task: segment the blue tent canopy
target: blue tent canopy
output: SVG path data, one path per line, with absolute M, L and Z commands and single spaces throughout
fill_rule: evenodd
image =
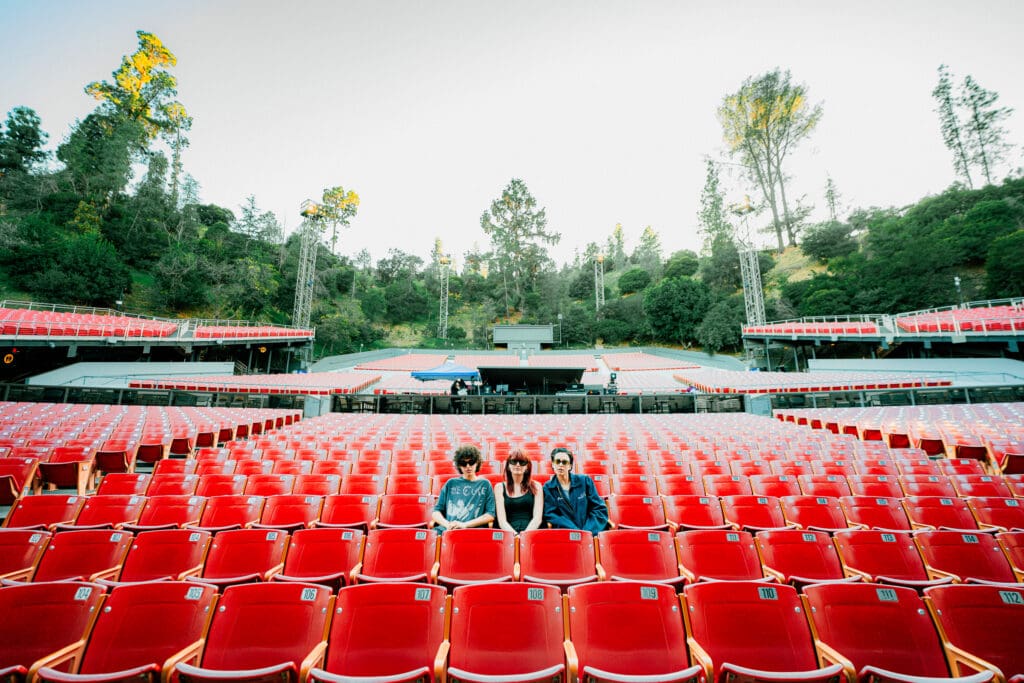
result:
M 447 380 L 452 381 L 460 379 L 466 380 L 479 381 L 480 377 L 479 372 L 475 369 L 469 368 L 449 361 L 447 361 L 441 365 L 431 369 L 420 371 L 413 371 L 410 375 L 414 378 L 422 381 L 441 380 Z

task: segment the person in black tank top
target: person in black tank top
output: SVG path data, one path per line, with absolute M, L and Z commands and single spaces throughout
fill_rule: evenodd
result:
M 532 464 L 521 450 L 515 449 L 507 457 L 504 463 L 504 481 L 495 485 L 494 489 L 497 521 L 500 528 L 511 532 L 518 533 L 525 530 L 540 528 L 543 516 L 543 496 L 542 487 L 531 478 Z

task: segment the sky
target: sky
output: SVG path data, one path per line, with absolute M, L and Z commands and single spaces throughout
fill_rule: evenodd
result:
M 727 203 L 758 196 L 725 150 L 715 110 L 748 78 L 782 67 L 825 109 L 819 126 L 788 159 L 789 195 L 813 207 L 812 220 L 827 217 L 824 189 L 830 176 L 840 194 L 841 212 L 872 206 L 904 206 L 946 189 L 954 180 L 951 156 L 943 145 L 931 95 L 938 65 L 947 63 L 957 80 L 969 74 L 1016 111 L 1006 127 L 1014 150 L 1002 173 L 1021 167 L 1024 132 L 1024 53 L 1018 43 L 1024 8 L 1020 0 L 698 1 L 680 0 L 294 0 L 168 0 L 158 3 L 64 0 L 0 0 L 0 115 L 22 104 L 37 110 L 53 149 L 97 103 L 82 92 L 87 82 L 110 79 L 122 56 L 137 49 L 136 30 L 154 32 L 177 57 L 178 98 L 194 118 L 184 169 L 199 182 L 201 199 L 236 211 L 251 194 L 261 209 L 274 212 L 289 233 L 298 227 L 300 202 L 338 184 L 361 195 L 359 212 L 339 238 L 338 253 L 350 256 L 366 248 L 376 262 L 393 247 L 428 259 L 437 237 L 459 265 L 466 250 L 489 247 L 479 219 L 512 178 L 522 178 L 562 240 L 549 253 L 562 264 L 592 241 L 603 244 L 618 222 L 624 229 L 627 251 L 633 251 L 646 225 L 658 232 L 665 257 L 680 249 L 700 250 L 697 219 L 707 157 L 721 162 Z M 775 237 L 754 231 L 753 241 L 770 246 Z M 767 222 L 767 212 L 751 221 L 753 229 Z

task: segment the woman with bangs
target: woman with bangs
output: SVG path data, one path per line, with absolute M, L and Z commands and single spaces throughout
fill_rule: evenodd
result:
M 497 522 L 500 528 L 514 533 L 539 528 L 542 522 L 544 506 L 542 485 L 531 478 L 532 464 L 522 450 L 514 449 L 507 457 L 504 464 L 504 481 L 494 486 Z

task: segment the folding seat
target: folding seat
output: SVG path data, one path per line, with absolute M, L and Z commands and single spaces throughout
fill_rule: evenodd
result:
M 898 498 L 894 498 L 867 496 L 848 496 L 840 499 L 840 503 L 850 525 L 871 529 L 902 531 L 910 531 L 912 526 Z
M 798 481 L 794 475 L 781 474 L 770 474 L 766 475 L 754 475 L 750 477 L 751 490 L 753 495 L 766 496 L 770 496 L 780 498 L 787 495 L 801 495 L 801 490 Z
M 839 499 L 831 497 L 799 495 L 800 496 L 784 496 L 780 501 L 785 520 L 800 529 L 817 530 L 829 532 L 848 528 L 848 523 Z
M 1024 673 L 1024 648 L 1020 648 L 1020 634 L 1024 632 L 1024 587 L 968 585 L 932 587 L 925 590 L 925 601 L 936 625 L 954 675 L 976 671 L 992 670 L 997 671 L 1002 680 L 1020 681 Z
M 234 473 L 247 476 L 256 475 L 269 475 L 275 462 L 271 460 L 262 460 L 250 458 L 240 459 L 235 461 Z
M 347 584 L 351 572 L 361 561 L 364 537 L 363 532 L 357 529 L 316 528 L 314 529 L 301 529 L 292 533 L 284 565 L 281 571 L 271 576 L 271 581 L 284 581 L 314 583 L 327 586 L 334 591 Z
M 638 460 L 620 460 L 613 465 L 616 474 L 630 476 L 636 476 L 640 475 L 651 476 L 653 473 L 653 467 L 649 461 L 637 459 Z M 589 473 L 584 468 L 583 473 Z M 585 461 L 582 467 L 586 467 Z
M 665 496 L 696 495 L 704 495 L 705 491 L 702 479 L 689 474 L 663 474 L 656 477 L 656 481 L 660 495 Z
M 608 498 L 612 492 L 611 476 L 607 475 L 592 475 L 591 477 L 598 495 L 603 498 Z M 532 478 L 543 484 L 550 476 L 534 474 Z M 440 490 L 436 488 L 433 490 Z
M 27 529 L 0 529 L 0 580 L 5 579 L 13 581 L 24 581 L 29 579 L 35 571 L 41 557 L 48 545 L 51 537 L 50 532 Z
M 930 475 L 904 475 L 900 477 L 900 483 L 903 489 L 905 497 L 916 496 L 934 496 L 948 498 L 956 497 L 956 492 L 946 475 L 938 474 Z
M 965 499 L 967 504 L 978 523 L 979 529 L 991 531 L 1003 531 L 1024 530 L 1024 505 L 1020 499 L 1007 497 L 978 497 Z
M 95 494 L 100 495 L 145 495 L 149 485 L 152 475 L 143 473 L 114 472 L 104 475 L 100 481 Z
M 34 457 L 0 457 L 0 506 L 11 506 L 32 489 L 38 468 L 39 459 Z
M 996 533 L 996 538 L 1004 552 L 1013 569 L 1018 581 L 1024 582 L 1024 531 L 1010 531 Z
M 308 678 L 310 683 L 340 683 L 360 680 L 407 683 L 444 680 L 448 648 L 446 615 L 450 612 L 446 590 L 437 586 L 398 583 L 394 584 L 367 584 L 340 589 L 336 598 L 335 613 L 327 639 L 327 652 L 323 668 L 313 667 Z
M 319 517 L 323 502 L 322 498 L 317 496 L 288 493 L 268 496 L 265 499 L 264 506 L 258 523 L 253 525 L 254 528 L 271 529 L 276 529 L 289 532 L 304 528 L 311 528 Z
M 95 450 L 83 447 L 58 447 L 53 449 L 38 463 L 38 475 L 43 485 L 52 489 L 75 489 L 79 495 L 85 495 L 91 485 L 95 475 Z
M 232 495 L 222 495 L 207 498 L 199 523 L 194 527 L 205 529 L 215 533 L 225 530 L 247 528 L 258 522 L 266 499 L 258 496 Z
M 857 496 L 866 496 L 892 498 L 903 498 L 904 492 L 900 485 L 898 477 L 885 474 L 861 474 L 847 477 L 852 495 Z
M 725 518 L 722 514 L 722 505 L 715 496 L 672 496 L 664 500 L 665 506 L 665 516 L 672 531 L 703 528 L 732 528 L 732 524 L 726 523 Z
M 993 582 L 998 583 L 1012 583 L 1017 580 L 1012 568 L 997 539 L 987 533 L 942 530 L 916 532 L 913 537 L 930 576 L 934 578 L 952 577 L 956 583 L 970 582 L 975 583 Z
M 201 474 L 195 492 L 197 496 L 208 497 L 230 495 L 241 495 L 244 491 L 248 476 L 239 474 Z
M 53 494 L 55 495 L 37 495 L 25 496 L 18 500 L 7 515 L 4 522 L 4 528 L 18 528 L 43 529 L 50 528 L 62 523 L 72 523 L 78 515 L 86 500 L 85 496 Z
M 857 474 L 855 463 L 850 460 L 840 460 L 816 460 L 811 462 L 812 474 L 817 475 L 836 475 L 846 477 Z
M 707 582 L 688 586 L 684 589 L 685 601 L 683 612 L 691 655 L 704 668 L 706 681 L 812 681 L 816 683 L 834 683 L 840 680 L 842 666 L 834 665 L 819 668 L 811 633 L 796 589 L 788 585 L 769 585 L 753 582 Z
M 980 461 L 972 458 L 943 458 L 935 461 L 940 471 L 945 474 L 950 475 L 984 475 L 986 473 Z
M 386 483 L 386 477 L 381 474 L 362 474 L 354 473 L 343 477 L 340 493 L 345 494 L 374 495 L 372 496 L 383 495 Z
M 276 495 L 291 494 L 294 483 L 294 475 L 274 474 L 249 474 L 243 493 L 247 495 L 268 497 Z
M 786 521 L 778 498 L 769 496 L 737 495 L 721 498 L 724 520 L 735 528 L 756 532 L 765 529 L 793 527 Z
M 208 631 L 200 667 L 178 662 L 174 670 L 182 683 L 196 683 L 200 681 L 222 681 L 228 678 L 256 682 L 299 683 L 307 680 L 308 671 L 315 666 L 322 666 L 324 645 L 333 604 L 333 596 L 327 587 L 308 584 L 276 583 L 257 583 L 230 586 L 224 589 Z
M 414 475 L 388 475 L 387 482 L 385 488 L 385 494 L 421 495 L 422 496 L 430 495 L 431 491 L 432 482 L 431 478 L 425 475 Z
M 916 589 L 953 582 L 951 578 L 932 579 L 926 570 L 923 560 L 910 534 L 904 533 L 857 529 L 838 532 L 833 536 L 846 576 L 860 576 L 864 581 L 911 587 Z
M 853 583 L 831 583 L 804 587 L 804 601 L 822 661 L 841 665 L 849 681 L 920 681 L 922 677 L 973 683 L 992 680 L 993 673 L 951 679 L 942 647 L 934 625 L 920 596 L 911 588 Z
M 667 476 L 673 476 L 693 475 L 690 461 L 686 460 L 673 460 L 669 459 L 657 460 L 654 461 L 654 471 L 659 478 Z
M 754 539 L 765 574 L 782 583 L 788 583 L 800 589 L 805 585 L 824 581 L 859 580 L 858 577 L 845 577 L 835 546 L 827 532 L 803 530 L 783 529 L 760 531 Z
M 810 462 L 806 460 L 780 460 L 771 462 L 771 467 L 774 474 L 783 474 L 795 477 L 802 475 L 808 475 L 812 474 L 812 466 Z
M 514 583 L 484 583 L 458 587 L 453 591 L 450 644 L 447 679 L 462 681 L 516 681 L 524 683 L 555 682 L 565 680 L 566 664 L 563 644 L 566 639 L 563 624 L 562 599 L 555 586 Z
M 839 498 L 851 494 L 850 488 L 845 476 L 832 474 L 823 475 L 799 475 L 798 479 L 801 489 L 804 495 Z
M 380 528 L 396 527 L 415 528 L 428 528 L 435 503 L 435 498 L 429 495 L 409 493 L 411 494 L 385 494 L 380 499 L 380 506 L 377 517 L 376 526 Z
M 338 494 L 325 497 L 319 521 L 315 525 L 319 527 L 333 527 L 358 528 L 365 531 L 375 524 L 379 503 L 377 495 L 349 494 Z
M 772 474 L 771 465 L 769 461 L 763 460 L 735 460 L 730 463 L 730 469 L 733 474 L 749 477 L 754 476 L 766 476 Z
M 426 582 L 436 560 L 437 552 L 437 534 L 433 530 L 413 528 L 372 529 L 366 536 L 362 562 L 353 569 L 350 575 L 350 581 L 354 583 L 391 582 L 401 581 Z
M 861 475 L 885 476 L 894 479 L 899 476 L 899 470 L 894 460 L 886 459 L 873 459 L 867 459 L 857 460 L 853 463 L 856 471 L 854 476 Z M 847 479 L 852 483 L 851 475 L 847 474 Z
M 350 473 L 352 464 L 346 461 L 328 459 L 313 462 L 311 473 L 315 475 L 317 474 L 336 475 L 342 477 Z
M 1002 477 L 983 474 L 956 474 L 948 476 L 958 496 L 966 498 L 973 497 L 1012 497 L 1012 493 Z
M 978 525 L 976 520 L 965 500 L 957 497 L 925 496 L 908 496 L 903 499 L 902 504 L 909 520 L 913 528 L 942 529 L 977 530 Z
M 283 568 L 284 559 L 290 537 L 284 531 L 259 529 L 236 529 L 219 532 L 212 540 L 201 571 L 199 575 L 185 577 L 186 579 L 210 584 L 220 587 L 267 580 Z
M 183 473 L 154 473 L 145 494 L 151 497 L 162 495 L 194 495 L 200 480 L 199 475 Z
M 662 499 L 656 496 L 636 495 L 612 495 L 607 500 L 609 522 L 612 528 L 619 529 L 637 529 L 666 530 L 669 526 L 666 520 Z
M 168 458 L 157 462 L 154 466 L 153 471 L 153 475 L 172 474 L 194 474 L 199 461 L 195 459 L 172 459 Z
M 121 569 L 125 557 L 133 540 L 133 534 L 122 531 L 99 529 L 85 529 L 54 534 L 43 554 L 32 578 L 33 582 L 77 580 L 93 581 L 115 577 Z
M 0 614 L 5 615 L 0 621 L 0 678 L 8 683 L 18 683 L 34 680 L 39 669 L 45 666 L 65 671 L 76 668 L 103 602 L 105 593 L 104 587 L 89 583 L 68 581 L 56 583 L 16 585 L 0 589 Z
M 1024 498 L 1024 474 L 1013 474 L 1011 475 L 1004 475 L 1004 480 L 1014 497 L 1020 498 Z
M 298 494 L 325 496 L 337 494 L 340 490 L 341 476 L 336 474 L 317 474 L 309 473 L 296 475 L 292 492 Z
M 211 536 L 209 532 L 192 529 L 158 529 L 144 532 L 135 536 L 126 556 L 120 573 L 116 580 L 121 583 L 130 583 L 170 579 L 181 580 L 188 576 L 198 575 L 202 569 L 210 543 Z
M 705 475 L 703 479 L 705 490 L 708 495 L 713 495 L 722 498 L 732 496 L 751 495 L 751 487 L 749 479 L 742 475 L 721 474 L 723 475 Z
M 523 531 L 519 535 L 519 547 L 520 579 L 525 582 L 559 586 L 563 591 L 569 586 L 598 580 L 593 537 L 588 531 L 565 529 L 542 529 Z
M 567 680 L 571 682 L 602 681 L 656 680 L 666 683 L 681 683 L 700 680 L 703 673 L 701 665 L 690 665 L 685 644 L 685 632 L 677 596 L 672 587 L 613 582 L 572 586 L 567 597 L 569 630 L 567 649 L 570 668 Z
M 137 521 L 133 523 L 122 525 L 124 529 L 134 533 L 151 530 L 177 528 L 198 524 L 200 520 L 206 504 L 206 499 L 198 496 L 186 495 L 160 495 L 149 497 Z
M 675 538 L 676 549 L 679 560 L 679 573 L 691 583 L 706 580 L 737 581 L 766 581 L 753 539 L 752 535 L 745 531 L 707 530 L 692 530 L 679 533 Z
M 45 666 L 39 672 L 39 681 L 66 683 L 90 681 L 158 680 L 162 672 L 184 657 L 198 655 L 217 599 L 216 589 L 212 586 L 185 586 L 173 581 L 119 586 L 110 593 L 93 628 L 77 673 L 70 675 Z
M 136 523 L 139 519 L 147 501 L 147 497 L 140 495 L 92 495 L 86 497 L 86 501 L 74 522 L 70 524 L 64 523 L 53 526 L 56 531 L 71 529 L 98 528 L 113 529 Z
M 597 574 L 601 577 L 614 581 L 640 581 L 650 583 L 662 583 L 679 587 L 686 581 L 679 571 L 679 563 L 672 536 L 669 532 L 637 529 L 621 529 L 600 533 L 597 538 L 598 554 Z
M 926 458 L 908 459 L 896 458 L 895 462 L 901 476 L 917 476 L 928 475 L 935 476 L 943 474 L 936 461 Z
M 138 449 L 138 442 L 134 440 L 109 439 L 101 444 L 96 450 L 94 457 L 96 467 L 101 471 L 109 473 L 126 472 L 134 472 Z
M 235 474 L 238 461 L 229 459 L 227 460 L 202 460 L 197 462 L 194 473 L 202 477 L 210 475 L 230 475 Z
M 276 460 L 273 465 L 270 474 L 277 475 L 289 475 L 298 476 L 308 474 L 312 472 L 313 460 Z
M 431 582 L 440 584 L 450 589 L 457 586 L 483 582 L 513 581 L 516 573 L 515 558 L 515 534 L 504 530 L 483 528 L 450 530 L 441 535 L 438 561 L 431 570 Z
M 616 495 L 636 495 L 652 497 L 657 495 L 657 486 L 655 477 L 652 475 L 619 475 L 612 477 L 611 484 L 612 492 Z
M 700 460 L 692 463 L 692 468 L 694 475 L 702 478 L 707 476 L 730 475 L 731 471 L 728 461 L 722 460 Z

